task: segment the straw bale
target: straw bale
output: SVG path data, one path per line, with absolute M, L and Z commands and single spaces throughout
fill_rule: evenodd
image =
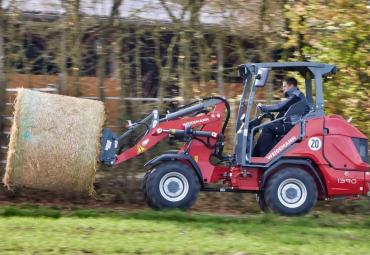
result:
M 97 157 L 99 152 L 99 140 L 105 118 L 104 106 L 102 102 L 97 101 L 44 93 L 23 89 L 19 89 L 15 105 L 14 119 L 12 125 L 7 160 L 6 172 L 2 182 L 9 188 L 13 186 L 40 189 L 72 194 L 81 193 L 93 194 L 93 184 L 95 177 Z

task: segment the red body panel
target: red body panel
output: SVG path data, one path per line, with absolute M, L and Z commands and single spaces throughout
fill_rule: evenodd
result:
M 324 138 L 324 155 L 330 165 L 337 169 L 347 170 L 351 170 L 366 171 L 369 167 L 368 163 L 363 162 L 355 146 L 352 141 L 353 137 L 367 139 L 360 131 L 351 125 L 341 117 L 337 115 L 325 117 L 325 126 L 329 133 Z
M 364 190 L 365 182 L 364 178 L 365 174 L 364 172 L 356 171 L 349 171 L 337 170 L 326 165 L 320 165 L 319 168 L 324 177 L 327 188 L 327 192 L 329 197 L 336 196 L 345 196 L 358 195 L 362 195 L 366 192 Z
M 328 164 L 324 157 L 322 151 L 322 147 L 318 150 L 311 150 L 309 145 L 309 141 L 311 137 L 315 137 L 323 141 L 323 127 L 324 123 L 323 118 L 310 119 L 310 120 L 306 122 L 305 127 L 305 137 L 284 155 L 286 157 L 309 158 L 313 160 L 317 165 L 324 164 Z
M 304 139 L 283 156 L 289 157 L 304 158 L 310 158 L 318 168 L 326 186 L 327 192 L 327 196 L 347 196 L 363 194 L 367 193 L 368 188 L 365 179 L 365 173 L 370 167 L 367 163 L 363 162 L 352 141 L 351 137 L 366 138 L 361 132 L 346 122 L 343 118 L 336 116 L 329 116 L 331 117 L 312 119 L 306 123 L 306 131 Z M 313 137 L 320 140 L 322 144 L 318 150 L 313 150 L 310 146 L 310 142 Z M 323 133 L 324 127 L 328 129 L 328 135 Z
M 366 139 L 368 138 L 356 128 L 354 127 L 349 123 L 342 117 L 338 115 L 331 115 L 326 117 L 325 118 L 325 127 L 329 128 L 329 134 L 332 135 L 343 135 L 351 137 L 356 137 Z
M 367 170 L 369 166 L 364 162 L 362 160 L 355 146 L 352 141 L 351 137 L 340 135 L 328 135 L 324 137 L 324 155 L 328 162 L 333 168 L 337 169 L 346 170 L 363 171 Z
M 257 191 L 260 189 L 259 186 L 259 181 L 263 172 L 260 169 L 254 168 L 243 169 L 239 167 L 234 167 L 232 168 L 231 169 L 231 186 L 235 189 L 253 191 Z

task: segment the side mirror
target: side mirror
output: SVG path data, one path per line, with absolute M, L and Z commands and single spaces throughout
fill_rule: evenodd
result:
M 269 68 L 260 68 L 258 71 L 257 76 L 256 74 L 255 85 L 257 87 L 261 87 L 265 86 L 265 84 L 267 80 L 269 72 Z

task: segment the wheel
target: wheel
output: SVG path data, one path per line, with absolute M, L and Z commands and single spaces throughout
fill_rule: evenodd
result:
M 199 180 L 194 171 L 189 167 L 179 162 L 166 162 L 156 166 L 148 175 L 143 186 L 145 189 L 144 195 L 145 194 L 147 203 L 151 208 L 155 209 L 176 208 L 186 210 L 191 207 L 196 200 L 200 187 Z
M 269 208 L 267 206 L 263 193 L 258 193 L 260 194 L 256 194 L 258 195 L 256 196 L 258 204 L 261 210 L 266 213 L 269 212 Z
M 296 216 L 306 214 L 313 208 L 316 203 L 318 195 L 316 184 L 311 176 L 303 170 L 298 168 L 287 168 L 277 172 L 270 177 L 267 183 L 264 195 L 267 207 L 272 211 L 279 214 L 287 216 Z
M 150 207 L 154 207 L 150 204 L 151 202 L 148 198 L 148 197 L 146 189 L 146 184 L 149 174 L 150 176 L 151 170 L 147 172 L 146 172 L 143 179 L 141 189 L 143 193 L 145 203 L 146 202 Z

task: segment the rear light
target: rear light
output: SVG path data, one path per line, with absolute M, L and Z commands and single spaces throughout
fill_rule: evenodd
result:
M 369 163 L 368 145 L 368 141 L 367 139 L 357 138 L 352 138 L 352 140 L 363 162 Z

